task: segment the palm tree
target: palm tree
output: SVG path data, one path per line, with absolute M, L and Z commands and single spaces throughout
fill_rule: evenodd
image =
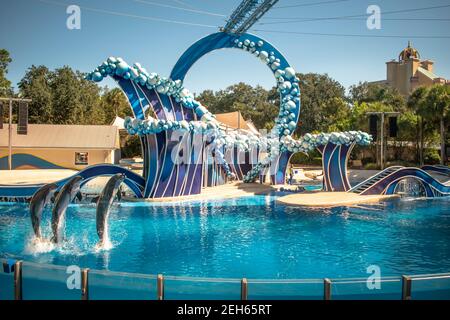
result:
M 407 102 L 407 107 L 415 113 L 418 119 L 417 125 L 418 129 L 418 140 L 417 138 L 419 162 L 421 166 L 424 164 L 424 119 L 427 115 L 427 110 L 425 102 L 428 93 L 428 89 L 424 87 L 419 87 L 410 95 Z
M 445 150 L 446 134 L 446 127 L 445 122 L 446 118 L 450 113 L 450 87 L 445 85 L 441 85 L 437 84 L 437 85 L 432 86 L 429 90 L 425 100 L 425 104 L 428 112 L 427 116 L 432 120 L 439 122 L 440 126 L 440 134 L 441 156 L 441 164 L 445 164 L 446 160 Z

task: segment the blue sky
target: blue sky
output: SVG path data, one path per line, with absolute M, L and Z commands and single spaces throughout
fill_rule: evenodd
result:
M 241 1 L 235 0 L 160 0 L 147 1 L 172 7 L 164 7 L 133 0 L 16 0 L 12 1 L 0 0 L 0 47 L 9 50 L 13 60 L 9 68 L 8 78 L 16 85 L 29 66 L 43 64 L 52 69 L 66 65 L 84 72 L 90 71 L 109 56 L 122 56 L 128 63 L 139 62 L 148 70 L 168 76 L 177 59 L 194 41 L 217 30 L 216 26 L 223 26 L 227 17 Z M 383 15 L 383 12 L 438 6 L 450 5 L 448 0 L 409 1 L 401 0 L 351 0 L 331 2 L 323 0 L 280 0 L 250 31 L 268 40 L 280 50 L 298 72 L 327 73 L 347 87 L 360 81 L 369 81 L 385 79 L 385 62 L 396 57 L 410 39 L 423 57 L 435 60 L 435 71 L 440 76 L 450 79 L 450 21 L 435 20 L 431 21 L 417 19 L 450 19 L 450 7 L 427 10 L 403 12 Z M 274 80 L 269 70 L 250 54 L 237 50 L 222 50 L 210 54 L 196 63 L 186 78 L 185 86 L 195 93 L 209 88 L 216 90 L 241 81 L 254 85 L 259 84 L 267 88 L 273 86 Z M 365 17 L 353 19 L 321 20 L 293 23 L 269 24 L 291 18 L 319 18 L 366 14 L 366 9 L 371 3 L 381 7 L 382 30 L 367 30 Z M 81 30 L 70 30 L 66 28 L 66 8 L 70 3 L 81 6 Z M 364 35 L 369 37 L 311 35 L 253 31 L 263 30 L 328 34 Z M 201 26 L 184 25 L 139 18 L 135 16 L 167 19 L 205 25 Z M 404 36 L 404 38 L 382 38 L 387 35 Z M 295 5 L 309 4 L 320 1 L 321 4 L 291 7 Z M 113 81 L 105 81 L 106 85 L 113 86 Z M 173 7 L 186 8 L 193 11 L 180 10 Z M 206 11 L 217 15 L 193 12 Z M 110 13 L 98 12 L 96 8 Z M 425 38 L 413 38 L 407 36 L 417 36 Z M 448 38 L 428 38 L 438 36 Z

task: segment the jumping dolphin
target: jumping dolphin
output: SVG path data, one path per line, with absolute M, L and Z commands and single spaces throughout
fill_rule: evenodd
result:
M 38 189 L 31 199 L 30 202 L 30 213 L 32 225 L 33 230 L 37 238 L 41 238 L 40 225 L 42 213 L 45 206 L 50 202 L 56 191 L 58 187 L 56 184 L 52 183 L 51 184 L 47 184 Z
M 66 210 L 68 206 L 73 200 L 79 191 L 81 183 L 83 179 L 81 176 L 76 176 L 71 179 L 62 187 L 55 200 L 55 204 L 52 212 L 52 216 L 51 225 L 53 234 L 52 241 L 55 243 L 59 242 L 60 238 L 59 230 L 61 217 L 64 217 Z
M 111 206 L 122 182 L 126 179 L 124 174 L 116 174 L 109 179 L 105 186 L 100 195 L 97 203 L 96 218 L 96 223 L 97 233 L 100 240 L 99 245 L 103 244 L 105 239 L 105 235 L 108 232 L 107 227 L 107 223 Z

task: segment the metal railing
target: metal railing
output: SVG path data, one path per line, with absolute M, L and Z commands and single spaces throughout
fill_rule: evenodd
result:
M 150 275 L 116 272 L 91 270 L 87 269 L 81 269 L 80 294 L 80 300 L 91 300 L 90 289 L 91 285 L 90 278 L 99 275 L 108 281 L 107 290 L 114 288 L 117 283 L 122 284 L 124 279 L 135 279 L 142 286 L 142 280 L 148 281 L 148 287 L 152 286 L 156 289 L 153 297 L 145 296 L 149 299 L 165 300 L 166 283 L 188 283 L 189 285 L 179 285 L 179 291 L 184 292 L 188 291 L 191 299 L 201 294 L 191 289 L 200 284 L 201 291 L 211 294 L 218 293 L 211 289 L 223 290 L 224 285 L 231 285 L 231 290 L 226 291 L 236 299 L 247 300 L 254 300 L 250 297 L 257 291 L 258 286 L 266 286 L 265 289 L 271 292 L 270 297 L 284 298 L 281 291 L 275 290 L 274 286 L 280 286 L 287 291 L 294 291 L 300 296 L 301 291 L 294 288 L 296 286 L 314 286 L 318 288 L 322 287 L 323 300 L 333 300 L 335 294 L 338 299 L 344 297 L 352 299 L 358 299 L 356 287 L 350 287 L 355 284 L 363 286 L 364 290 L 368 290 L 365 286 L 368 282 L 367 278 L 307 279 L 254 279 L 183 277 L 156 275 Z M 440 274 L 410 275 L 404 275 L 400 277 L 387 277 L 379 279 L 380 284 L 395 284 L 396 288 L 390 293 L 399 299 L 408 300 L 413 299 L 414 289 L 414 282 L 432 286 L 431 291 L 445 292 L 443 299 L 450 299 L 450 273 L 442 273 Z M 24 300 L 24 266 L 31 269 L 51 271 L 43 276 L 39 274 L 25 275 L 28 279 L 36 277 L 41 281 L 52 283 L 52 276 L 57 271 L 63 271 L 66 267 L 18 261 L 13 262 L 1 260 L 3 267 L 3 272 L 12 274 L 13 288 L 13 299 L 18 300 Z M 343 294 L 339 292 L 343 288 L 350 289 L 350 293 Z M 116 289 L 125 290 L 132 290 L 132 288 L 116 286 Z M 443 290 L 442 281 L 448 280 L 447 286 Z M 220 285 L 212 288 L 205 287 L 210 284 Z M 369 293 L 375 298 L 379 297 L 376 292 Z M 440 281 L 441 286 L 436 286 L 436 281 Z M 38 286 L 38 290 L 44 290 L 43 286 Z M 0 285 L 0 294 L 3 285 Z M 155 281 L 153 286 L 151 281 Z

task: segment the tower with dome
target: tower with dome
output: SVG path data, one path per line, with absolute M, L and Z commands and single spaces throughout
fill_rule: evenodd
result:
M 387 70 L 387 75 L 386 80 L 378 81 L 374 83 L 385 84 L 397 89 L 402 95 L 408 96 L 417 88 L 421 86 L 430 86 L 436 84 L 450 85 L 450 81 L 440 76 L 436 75 L 434 68 L 434 61 L 427 59 L 422 60 L 419 51 L 413 47 L 411 41 L 409 41 L 407 47 L 400 52 L 397 60 L 393 59 L 390 61 L 386 62 Z

